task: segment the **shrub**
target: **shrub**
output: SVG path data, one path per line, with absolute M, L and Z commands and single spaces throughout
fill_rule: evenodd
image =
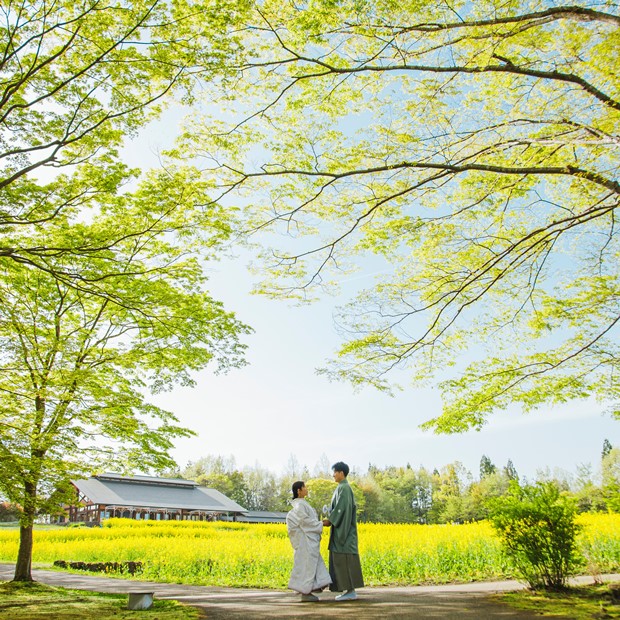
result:
M 520 486 L 513 480 L 507 494 L 489 501 L 491 523 L 498 533 L 506 553 L 513 561 L 517 570 L 533 589 L 540 588 L 560 589 L 566 587 L 568 578 L 575 573 L 580 563 L 575 540 L 581 526 L 575 523 L 576 505 L 574 500 L 561 494 L 557 484 L 553 482 L 540 482 L 533 485 Z

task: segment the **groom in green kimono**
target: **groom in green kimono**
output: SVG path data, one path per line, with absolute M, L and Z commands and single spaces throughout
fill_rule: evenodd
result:
M 331 526 L 329 546 L 329 570 L 332 581 L 330 590 L 344 593 L 336 597 L 337 601 L 355 600 L 357 596 L 355 589 L 364 585 L 358 549 L 356 513 L 357 508 L 352 490 L 347 480 L 349 469 L 347 463 L 339 462 L 332 466 L 334 479 L 338 484 L 332 498 L 330 516 L 322 522 L 326 526 Z

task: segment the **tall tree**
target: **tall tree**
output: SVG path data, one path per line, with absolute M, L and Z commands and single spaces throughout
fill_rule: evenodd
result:
M 470 521 L 486 519 L 489 515 L 489 502 L 494 498 L 501 497 L 507 492 L 511 479 L 506 475 L 505 471 L 495 471 L 481 478 L 478 482 L 473 482 L 466 491 L 466 496 L 468 500 L 465 504 L 468 514 L 463 515 L 463 518 Z
M 492 474 L 496 473 L 497 469 L 488 456 L 482 455 L 480 462 L 480 478 L 481 480 L 486 477 Z
M 607 507 L 614 512 L 620 512 L 620 448 L 612 448 L 610 452 L 604 458 L 602 462 L 602 491 Z
M 409 497 L 414 517 L 415 522 L 422 523 L 427 523 L 429 518 L 429 514 L 432 507 L 432 498 L 433 490 L 431 474 L 425 468 L 420 468 L 417 473 L 417 482 L 413 494 Z
M 316 463 L 313 469 L 313 477 L 318 478 L 324 478 L 328 479 L 332 476 L 333 472 L 331 468 L 332 462 L 328 459 L 326 454 L 324 452 Z
M 577 469 L 573 484 L 571 490 L 577 502 L 577 507 L 579 512 L 597 512 L 604 511 L 607 509 L 602 486 L 594 483 L 592 468 L 590 464 L 580 464 Z
M 432 503 L 429 516 L 431 521 L 437 523 L 444 523 L 452 521 L 461 521 L 463 516 L 463 492 L 466 487 L 471 475 L 460 462 L 456 461 L 441 468 L 440 472 L 433 474 L 433 490 Z
M 359 487 L 364 497 L 365 503 L 365 511 L 363 517 L 363 521 L 373 523 L 379 523 L 385 521 L 384 512 L 385 505 L 384 492 L 372 475 L 368 474 L 358 481 Z M 318 509 L 322 508 L 321 504 Z
M 207 294 L 203 260 L 216 252 L 226 234 L 226 217 L 220 208 L 203 206 L 205 188 L 191 171 L 162 171 L 148 175 L 135 191 L 119 194 L 117 185 L 128 180 L 125 174 L 110 178 L 106 169 L 89 169 L 89 174 L 106 177 L 97 181 L 109 190 L 96 195 L 96 215 L 89 223 L 67 210 L 57 215 L 37 234 L 37 242 L 44 247 L 79 246 L 81 238 L 98 239 L 107 249 L 104 257 L 98 252 L 78 258 L 80 269 L 87 274 L 97 274 L 99 295 L 67 284 L 42 269 L 26 269 L 10 260 L 0 263 L 0 493 L 24 508 L 20 520 L 20 543 L 14 579 L 30 582 L 34 516 L 39 512 L 55 512 L 70 489 L 70 479 L 108 468 L 146 471 L 173 466 L 169 451 L 175 438 L 189 435 L 172 413 L 150 403 L 146 394 L 169 389 L 176 384 L 191 386 L 196 381 L 191 374 L 210 365 L 222 371 L 241 364 L 244 347 L 238 339 L 248 329 Z M 57 259 L 61 267 L 76 259 L 66 254 Z
M 432 505 L 433 487 L 433 476 L 422 467 L 416 472 L 408 463 L 406 467 L 388 467 L 381 471 L 375 470 L 374 477 L 384 492 L 382 511 L 383 521 L 425 523 L 428 519 L 428 514 Z
M 519 481 L 519 476 L 517 471 L 511 459 L 508 459 L 506 465 L 503 469 L 504 475 L 510 480 Z
M 363 259 L 381 273 L 374 287 L 364 291 L 343 308 L 338 319 L 346 341 L 325 373 L 337 378 L 390 390 L 391 369 L 407 366 L 414 382 L 439 381 L 444 401 L 443 413 L 426 425 L 444 433 L 482 426 L 492 412 L 518 402 L 526 409 L 593 395 L 605 402 L 620 402 L 618 327 L 620 316 L 620 234 L 616 223 L 619 196 L 617 143 L 620 130 L 620 80 L 617 72 L 620 26 L 617 3 L 603 0 L 559 3 L 548 0 L 467 1 L 318 0 L 308 3 L 256 0 L 243 42 L 249 52 L 234 92 L 226 91 L 227 103 L 237 94 L 237 118 L 213 131 L 201 119 L 189 126 L 182 147 L 193 156 L 206 154 L 227 198 L 236 190 L 250 206 L 249 231 L 271 231 L 264 257 L 272 275 L 258 287 L 262 293 L 305 299 L 335 282 Z M 617 403 L 610 410 L 620 417 Z
M 243 506 L 248 496 L 248 489 L 242 472 L 237 469 L 235 457 L 231 455 L 227 457 L 220 455 L 210 455 L 200 458 L 195 462 L 189 462 L 182 472 L 184 478 L 196 481 L 200 484 L 219 491 L 234 501 Z
M 253 467 L 248 467 L 243 470 L 243 476 L 245 483 L 245 498 L 241 503 L 247 510 L 254 511 L 274 511 L 280 508 L 280 499 L 278 486 L 275 475 L 266 469 L 256 465 Z

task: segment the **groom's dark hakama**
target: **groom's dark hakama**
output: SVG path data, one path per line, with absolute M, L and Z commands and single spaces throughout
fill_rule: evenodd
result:
M 331 510 L 329 519 L 332 524 L 329 545 L 329 570 L 332 581 L 330 591 L 348 591 L 364 586 L 363 578 L 359 556 L 356 517 L 356 506 L 352 490 L 347 480 L 343 479 L 339 484 L 332 498 Z

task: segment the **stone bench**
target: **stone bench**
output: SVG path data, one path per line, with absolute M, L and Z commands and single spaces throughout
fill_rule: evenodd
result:
M 147 610 L 152 607 L 153 603 L 154 592 L 128 592 L 128 602 L 127 609 L 132 610 Z

